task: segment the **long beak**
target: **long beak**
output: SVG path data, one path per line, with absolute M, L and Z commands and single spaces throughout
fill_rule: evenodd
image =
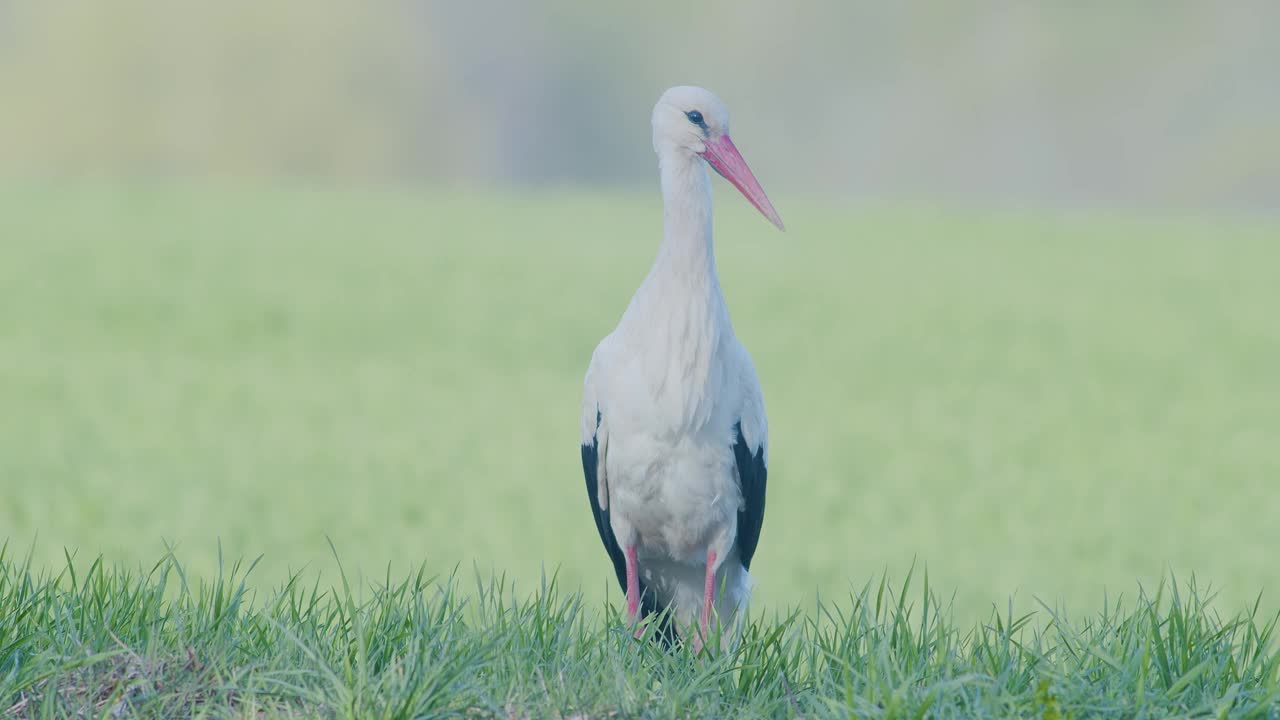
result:
M 705 142 L 706 149 L 701 155 L 713 169 L 732 184 L 772 223 L 780 230 L 785 230 L 782 221 L 745 161 L 727 134 Z

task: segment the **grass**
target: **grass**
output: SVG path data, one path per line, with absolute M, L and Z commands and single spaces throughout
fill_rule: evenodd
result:
M 345 576 L 332 588 L 293 577 L 276 591 L 255 593 L 245 581 L 254 566 L 236 563 L 206 580 L 194 580 L 170 553 L 152 566 L 131 571 L 98 560 L 80 569 L 70 558 L 59 574 L 33 572 L 30 563 L 0 558 L 0 715 L 15 718 L 70 717 L 418 718 L 441 717 L 1028 717 L 1168 717 L 1263 718 L 1280 716 L 1280 659 L 1272 645 L 1275 622 L 1254 612 L 1222 619 L 1211 608 L 1212 595 L 1191 582 L 1173 580 L 1074 620 L 1046 606 L 1032 616 L 994 610 L 982 623 L 959 625 L 925 578 L 895 585 L 882 578 L 845 599 L 748 625 L 735 651 L 696 656 L 684 646 L 669 652 L 631 638 L 613 612 L 600 612 L 578 592 L 563 592 L 554 579 L 523 593 L 503 579 L 479 579 L 467 589 L 458 574 L 437 578 L 424 571 L 365 584 Z

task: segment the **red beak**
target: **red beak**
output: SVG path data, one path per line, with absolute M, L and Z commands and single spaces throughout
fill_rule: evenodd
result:
M 779 216 L 743 158 L 727 134 L 705 142 L 706 149 L 700 154 L 714 170 L 731 183 L 772 223 L 781 230 L 785 228 Z

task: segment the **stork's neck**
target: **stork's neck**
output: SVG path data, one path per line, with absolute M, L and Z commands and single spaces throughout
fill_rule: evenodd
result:
M 712 203 L 710 179 L 706 164 L 697 156 L 682 150 L 666 149 L 659 157 L 664 208 L 664 236 L 651 274 L 665 274 L 718 290 L 712 235 Z
M 698 157 L 686 151 L 658 152 L 664 207 L 664 237 L 652 268 L 631 302 L 620 326 L 623 336 L 632 339 L 640 353 L 641 378 L 651 395 L 658 418 L 672 429 L 704 427 L 718 396 L 708 388 L 716 388 L 721 366 L 716 361 L 725 337 L 732 337 L 732 329 L 717 277 L 712 240 L 712 207 L 710 181 L 706 164 Z

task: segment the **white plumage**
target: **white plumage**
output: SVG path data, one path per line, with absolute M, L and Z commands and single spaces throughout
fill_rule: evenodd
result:
M 715 617 L 730 631 L 749 596 L 751 581 L 747 571 L 759 535 L 768 455 L 767 422 L 758 378 L 750 356 L 735 335 L 718 280 L 712 242 L 712 204 L 708 164 L 728 179 L 780 229 L 777 214 L 728 137 L 728 113 L 714 94 L 697 87 L 675 87 L 664 93 L 653 110 L 653 144 L 659 160 L 664 207 L 664 236 L 656 260 L 616 327 L 596 348 L 585 378 L 582 423 L 583 466 L 597 527 L 628 600 L 629 621 L 670 607 L 676 630 L 684 635 L 697 622 L 699 646 Z M 670 639 L 670 626 L 661 631 Z

